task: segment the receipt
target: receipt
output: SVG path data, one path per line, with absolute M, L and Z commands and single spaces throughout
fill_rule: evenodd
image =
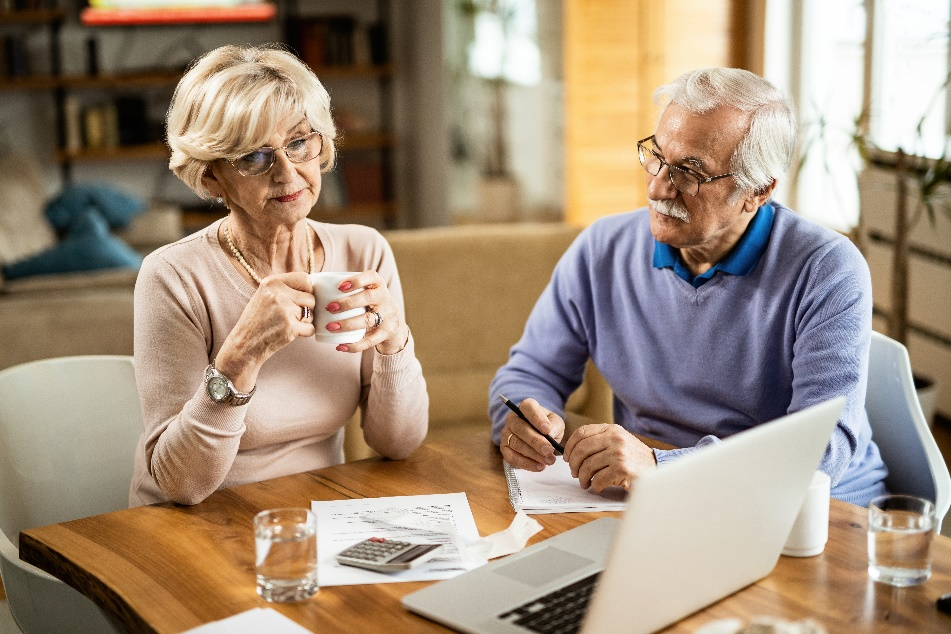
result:
M 474 564 L 479 565 L 485 561 L 521 551 L 529 539 L 543 528 L 539 522 L 519 510 L 508 528 L 490 535 L 473 540 L 467 540 L 453 525 L 443 522 L 434 522 L 401 508 L 388 508 L 366 513 L 362 516 L 365 520 L 382 523 L 397 528 L 424 530 L 448 535 L 458 551 L 463 562 L 470 567 Z

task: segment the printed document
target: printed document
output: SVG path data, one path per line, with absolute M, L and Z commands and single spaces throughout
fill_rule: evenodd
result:
M 454 493 L 329 501 L 312 501 L 312 509 L 316 515 L 318 552 L 318 582 L 320 586 L 329 586 L 447 579 L 484 564 L 487 559 L 473 559 L 466 551 L 465 544 L 480 542 L 480 537 L 465 493 Z M 443 543 L 441 551 L 431 559 L 410 570 L 384 573 L 337 564 L 335 556 L 348 547 L 370 537 L 380 537 L 416 543 Z

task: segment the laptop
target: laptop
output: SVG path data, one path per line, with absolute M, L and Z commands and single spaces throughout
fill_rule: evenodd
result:
M 476 633 L 575 632 L 623 631 L 633 633 L 656 631 L 768 575 L 775 566 L 844 405 L 844 398 L 840 397 L 737 434 L 636 480 L 630 491 L 627 509 L 620 519 L 601 518 L 538 543 L 522 551 L 405 596 L 401 602 L 409 610 L 459 631 Z M 562 617 L 570 612 L 550 606 L 549 600 L 572 602 L 581 616 Z

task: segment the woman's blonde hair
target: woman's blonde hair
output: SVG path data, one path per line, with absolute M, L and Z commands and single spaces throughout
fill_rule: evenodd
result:
M 282 119 L 291 113 L 301 112 L 313 130 L 322 134 L 323 144 L 319 159 L 322 173 L 328 171 L 334 164 L 336 130 L 331 116 L 329 95 L 314 73 L 293 54 L 277 43 L 260 46 L 224 46 L 211 51 L 194 61 L 176 87 L 166 118 L 166 140 L 171 152 L 169 168 L 187 185 L 201 197 L 210 197 L 201 180 L 213 160 L 237 157 L 263 146 L 277 130 Z

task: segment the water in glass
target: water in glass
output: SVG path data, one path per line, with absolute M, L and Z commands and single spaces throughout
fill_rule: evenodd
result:
M 878 520 L 870 523 L 868 533 L 869 573 L 872 579 L 895 586 L 908 586 L 922 583 L 931 577 L 930 545 L 932 540 L 933 526 L 929 517 L 918 512 L 899 510 L 890 510 L 880 513 Z
M 317 553 L 316 546 L 316 535 L 313 521 L 286 521 L 270 523 L 258 523 L 255 528 L 256 553 L 257 591 L 262 598 L 272 602 L 289 602 L 306 600 L 314 595 L 318 589 L 316 574 Z

